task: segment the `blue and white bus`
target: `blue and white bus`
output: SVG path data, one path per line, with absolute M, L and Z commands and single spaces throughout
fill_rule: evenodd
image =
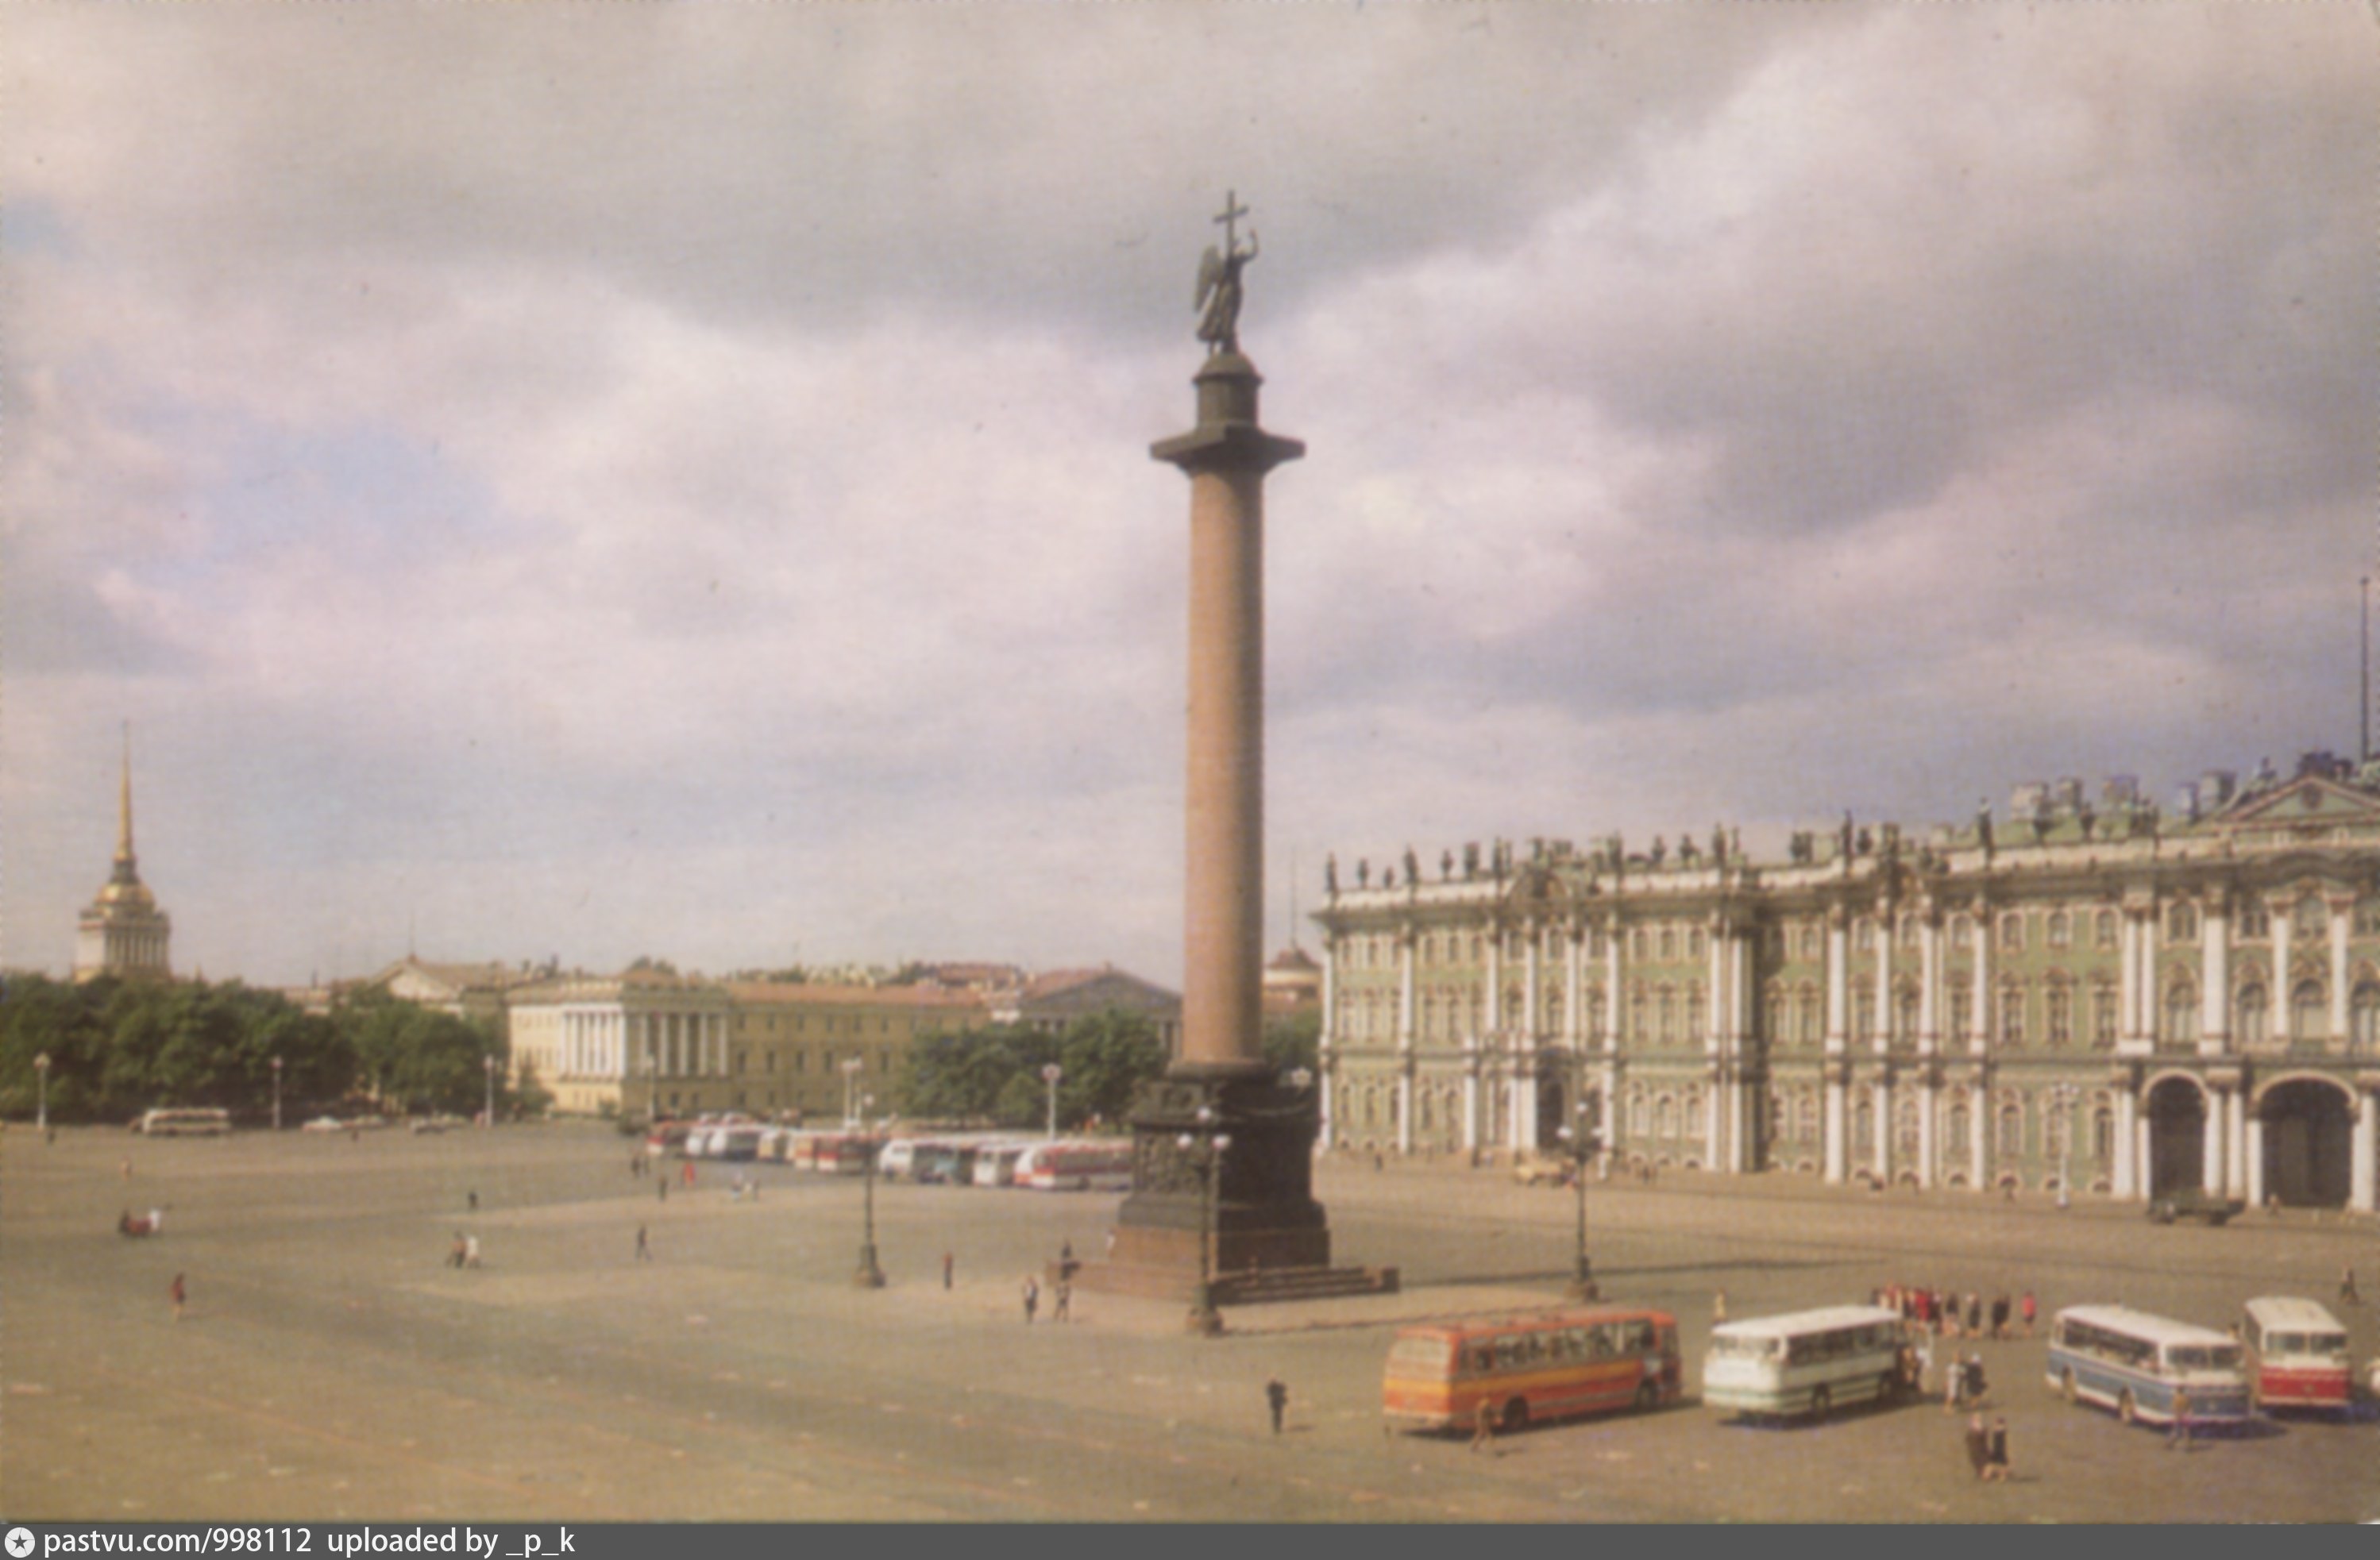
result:
M 2067 1307 L 2054 1317 L 2048 1353 L 2046 1385 L 2070 1402 L 2087 1401 L 2111 1408 L 2124 1422 L 2172 1423 L 2176 1391 L 2188 1392 L 2188 1418 L 2192 1424 L 2238 1423 L 2252 1416 L 2252 1398 L 2241 1345 L 2223 1333 L 2118 1305 Z

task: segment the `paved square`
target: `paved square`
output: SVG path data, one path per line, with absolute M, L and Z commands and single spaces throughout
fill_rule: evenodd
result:
M 2184 1455 L 2043 1391 L 2041 1340 L 1978 1345 L 2011 1436 L 2014 1484 L 1979 1486 L 1938 1405 L 1846 1415 L 1820 1428 L 1759 1429 L 1696 1406 L 1531 1431 L 1475 1457 L 1461 1440 L 1384 1433 L 1378 1407 L 1380 1361 L 1394 1324 L 1424 1316 L 1532 1309 L 1555 1301 L 1569 1266 L 1573 1200 L 1488 1172 L 1325 1164 L 1318 1179 L 1341 1260 L 1402 1264 L 1402 1296 L 1232 1312 L 1225 1339 L 1184 1337 L 1176 1307 L 1081 1293 L 1073 1324 L 1024 1324 L 1018 1287 L 1066 1240 L 1095 1256 L 1116 1197 L 879 1185 L 877 1209 L 888 1290 L 854 1289 L 862 1187 L 771 1166 L 752 1170 L 758 1199 L 733 1199 L 730 1169 L 704 1164 L 693 1193 L 630 1177 L 628 1140 L 582 1123 L 436 1136 L 286 1134 L 153 1143 L 102 1129 L 0 1137 L 0 1300 L 7 1324 L 0 1414 L 0 1506 L 11 1518 L 916 1520 L 1852 1520 L 2333 1519 L 2380 1517 L 2380 1423 L 2293 1421 Z M 1852 1299 L 1890 1279 L 1993 1292 L 2034 1287 L 2043 1306 L 2114 1300 L 2221 1325 L 2258 1292 L 2332 1298 L 2345 1261 L 2380 1290 L 2374 1228 L 2299 1215 L 2224 1228 L 2154 1228 L 2130 1209 L 1822 1191 L 1805 1179 L 1678 1178 L 1592 1194 L 1593 1245 L 1609 1298 L 1671 1307 L 1682 1323 L 1691 1397 L 1718 1290 L 1735 1317 Z M 115 1234 L 120 1210 L 164 1207 L 164 1235 L 142 1241 Z M 1269 1435 L 1261 1387 L 1277 1373 L 1292 1390 L 1287 1434 Z M 2380 1350 L 2371 1305 L 2350 1315 L 2359 1363 Z M 481 1269 L 444 1265 L 457 1231 L 480 1239 Z M 189 1313 L 175 1324 L 164 1297 L 176 1272 L 189 1276 Z

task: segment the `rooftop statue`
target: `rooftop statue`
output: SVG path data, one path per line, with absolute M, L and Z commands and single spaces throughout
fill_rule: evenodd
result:
M 1258 237 L 1252 228 L 1245 250 L 1238 244 L 1235 226 L 1237 217 L 1248 214 L 1248 209 L 1237 206 L 1234 193 L 1227 192 L 1225 211 L 1213 219 L 1226 227 L 1225 243 L 1220 248 L 1209 246 L 1200 261 L 1195 307 L 1201 313 L 1196 336 L 1208 345 L 1210 356 L 1238 350 L 1236 328 L 1243 299 L 1242 270 L 1258 255 Z

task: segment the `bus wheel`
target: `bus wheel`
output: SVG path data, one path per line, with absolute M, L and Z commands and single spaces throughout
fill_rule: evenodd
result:
M 2062 1372 L 2061 1377 L 2060 1391 L 2065 1401 L 2070 1405 L 2077 1401 L 2078 1395 L 2076 1379 L 2073 1372 L 2070 1368 Z
M 2118 1404 L 2118 1415 L 2122 1423 L 2128 1426 L 2132 1425 L 2136 1420 L 2136 1406 L 2133 1395 L 2130 1390 L 2125 1390 L 2119 1397 Z
M 1654 1381 L 1648 1379 L 1641 1383 L 1635 1397 L 1635 1409 L 1640 1412 L 1649 1412 L 1658 1408 L 1659 1401 L 1658 1388 Z
M 1528 1410 L 1524 1399 L 1516 1397 L 1507 1402 L 1502 1414 L 1501 1428 L 1508 1433 L 1516 1432 L 1527 1425 Z
M 1829 1413 L 1831 1405 L 1830 1395 L 1827 1386 L 1821 1385 L 1813 1390 L 1810 1404 L 1810 1417 L 1814 1422 L 1823 1422 Z

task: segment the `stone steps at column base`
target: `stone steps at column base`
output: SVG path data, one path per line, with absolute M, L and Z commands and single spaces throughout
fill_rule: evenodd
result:
M 1247 1305 L 1398 1293 L 1400 1288 L 1400 1269 L 1333 1266 L 1240 1271 L 1215 1276 L 1208 1288 L 1216 1305 Z M 1087 1291 L 1191 1303 L 1196 1298 L 1197 1275 L 1174 1267 L 1102 1262 L 1075 1264 L 1071 1277 L 1076 1287 Z M 1056 1282 L 1059 1264 L 1050 1264 L 1048 1281 Z

